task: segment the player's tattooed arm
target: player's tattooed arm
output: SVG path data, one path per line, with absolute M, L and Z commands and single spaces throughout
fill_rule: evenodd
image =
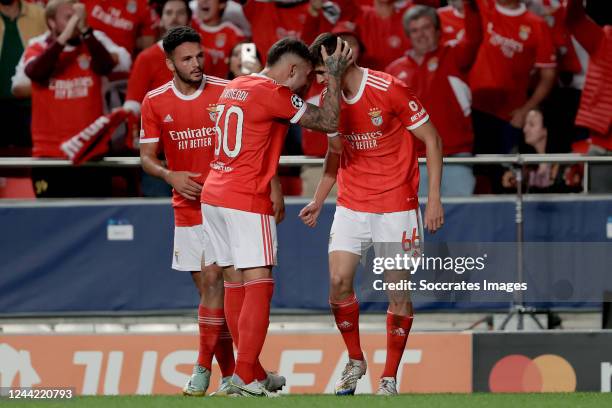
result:
M 352 62 L 352 51 L 346 42 L 338 38 L 336 49 L 332 55 L 328 55 L 324 47 L 320 48 L 329 76 L 329 80 L 327 88 L 327 92 L 320 108 L 309 103 L 305 112 L 299 122 L 300 125 L 310 129 L 328 133 L 332 133 L 336 131 L 338 125 L 340 110 L 341 84 L 342 76 L 348 67 Z

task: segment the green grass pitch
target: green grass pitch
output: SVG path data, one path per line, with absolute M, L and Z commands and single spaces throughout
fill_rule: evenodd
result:
M 360 395 L 352 397 L 338 397 L 330 395 L 284 395 L 278 398 L 269 399 L 259 398 L 235 398 L 219 397 L 191 398 L 179 396 L 121 396 L 79 397 L 72 400 L 36 401 L 13 401 L 12 405 L 5 398 L 2 402 L 2 406 L 54 408 L 86 407 L 97 408 L 162 408 L 205 407 L 274 408 L 278 407 L 299 408 L 327 407 L 340 408 L 365 408 L 388 407 L 417 408 L 524 408 L 528 407 L 547 408 L 587 408 L 612 407 L 612 394 L 608 393 L 527 394 L 476 394 L 431 394 L 403 395 L 396 397 L 379 397 L 368 395 Z

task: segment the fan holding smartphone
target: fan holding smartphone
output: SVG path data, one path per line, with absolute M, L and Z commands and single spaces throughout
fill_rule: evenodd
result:
M 238 43 L 233 49 L 230 58 L 229 65 L 230 71 L 228 74 L 228 79 L 232 79 L 236 77 L 261 71 L 262 67 L 261 60 L 258 54 L 258 52 L 254 43 Z

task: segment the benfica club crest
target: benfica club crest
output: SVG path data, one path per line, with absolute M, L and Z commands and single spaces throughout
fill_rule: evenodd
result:
M 217 105 L 215 104 L 210 104 L 207 109 L 207 110 L 209 114 L 209 118 L 210 118 L 212 122 L 216 123 L 217 107 Z
M 521 25 L 519 29 L 519 38 L 520 38 L 524 41 L 525 41 L 529 38 L 531 31 L 531 27 L 525 25 Z
M 427 63 L 427 67 L 430 72 L 436 71 L 439 65 L 439 62 L 437 57 L 432 57 Z
M 89 56 L 84 54 L 80 54 L 77 59 L 79 67 L 83 70 L 88 70 L 90 67 L 90 58 Z
M 226 43 L 227 39 L 227 35 L 224 33 L 218 33 L 215 38 L 215 45 L 219 48 L 224 47 Z
M 382 112 L 380 109 L 376 108 L 372 108 L 368 113 L 371 118 L 372 123 L 376 126 L 379 126 L 383 124 Z
M 137 9 L 137 4 L 136 0 L 128 0 L 126 4 L 126 9 L 129 13 L 134 14 L 136 13 Z
M 398 48 L 400 47 L 402 42 L 400 37 L 393 35 L 389 37 L 388 38 L 388 43 L 391 48 Z

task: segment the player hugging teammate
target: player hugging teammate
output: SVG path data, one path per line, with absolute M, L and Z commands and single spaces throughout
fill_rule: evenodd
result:
M 430 190 L 424 225 L 434 232 L 444 222 L 439 193 L 442 161 L 440 139 L 424 108 L 404 84 L 389 75 L 357 67 L 348 44 L 332 34 L 320 35 L 310 49 L 300 40 L 286 38 L 271 46 L 264 69 L 260 73 L 237 78 L 230 82 L 203 74 L 203 55 L 199 35 L 189 27 L 171 28 L 162 41 L 168 67 L 173 74 L 173 80 L 146 95 L 142 105 L 141 161 L 145 171 L 172 184 L 175 219 L 174 269 L 191 272 L 202 298 L 199 309 L 200 345 L 198 360 L 183 391 L 185 395 L 204 396 L 209 384 L 213 354 L 217 357 L 223 377 L 216 395 L 271 396 L 285 385 L 285 378 L 265 371 L 258 360 L 269 326 L 270 303 L 274 287 L 271 270 L 276 263 L 277 242 L 276 224 L 282 220 L 284 204 L 276 172 L 284 139 L 290 123 L 330 134 L 325 171 L 313 201 L 299 214 L 306 224 L 314 227 L 322 205 L 338 175 L 339 195 L 329 248 L 331 289 L 330 305 L 349 352 L 349 361 L 336 385 L 336 394 L 354 394 L 358 379 L 366 373 L 366 364 L 359 343 L 359 307 L 351 285 L 363 244 L 374 242 L 400 242 L 405 232 L 423 237 L 417 198 L 418 170 L 411 133 L 426 143 Z M 396 394 L 395 377 L 412 321 L 412 307 L 407 293 L 392 296 L 387 319 L 388 337 L 387 361 L 378 394 Z M 312 69 L 327 88 L 320 107 L 305 102 L 300 96 L 307 90 Z M 404 271 L 390 271 L 389 279 L 400 279 Z M 162 148 L 167 160 L 166 166 L 156 157 Z M 232 339 L 239 352 L 234 362 Z M 366 135 L 355 142 L 355 134 Z

